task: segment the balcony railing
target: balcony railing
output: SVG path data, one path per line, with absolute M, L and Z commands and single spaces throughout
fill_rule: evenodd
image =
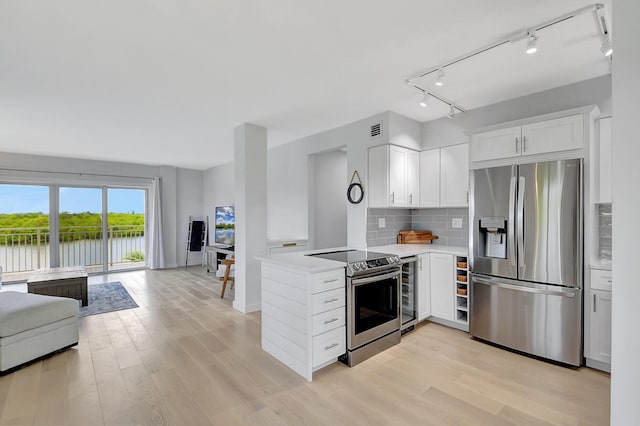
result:
M 19 272 L 26 272 L 42 268 L 50 268 L 50 233 L 48 228 L 0 228 L 0 264 L 6 273 Z M 70 227 L 60 227 L 59 239 L 60 266 L 101 266 L 105 257 L 101 226 L 74 226 Z M 140 225 L 120 225 L 107 227 L 107 253 L 109 266 L 144 262 L 144 227 Z

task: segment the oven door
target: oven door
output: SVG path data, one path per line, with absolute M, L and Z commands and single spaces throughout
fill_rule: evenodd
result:
M 400 267 L 370 276 L 349 278 L 348 305 L 349 330 L 347 340 L 349 350 L 353 350 L 399 329 L 401 324 L 399 296 L 400 288 Z

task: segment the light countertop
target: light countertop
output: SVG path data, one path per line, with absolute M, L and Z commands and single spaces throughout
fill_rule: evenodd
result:
M 273 264 L 310 273 L 317 273 L 346 267 L 343 262 L 336 261 L 309 256 L 307 254 L 350 249 L 347 247 L 339 247 L 314 250 L 300 251 L 290 252 L 256 257 L 262 262 Z M 364 248 L 356 248 L 356 249 L 389 254 L 397 255 L 401 257 L 405 257 L 428 253 L 444 253 L 462 256 L 466 256 L 468 251 L 466 247 L 440 245 L 428 244 L 391 244 L 393 245 L 375 246 Z

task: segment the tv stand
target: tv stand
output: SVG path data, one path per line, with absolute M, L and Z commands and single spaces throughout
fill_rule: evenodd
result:
M 227 255 L 234 255 L 234 246 L 229 246 L 217 244 L 212 245 L 205 246 L 206 257 L 206 261 L 207 272 L 208 274 L 213 268 L 216 272 L 219 260 L 226 258 Z

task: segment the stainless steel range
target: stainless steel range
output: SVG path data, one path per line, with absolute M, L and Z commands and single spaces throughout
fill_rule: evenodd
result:
M 400 342 L 401 316 L 400 308 L 401 272 L 401 259 L 395 255 L 367 251 L 353 250 L 342 250 L 333 252 L 310 254 L 313 256 L 346 263 L 347 290 L 347 352 L 342 359 L 350 366 L 355 365 L 383 350 Z

